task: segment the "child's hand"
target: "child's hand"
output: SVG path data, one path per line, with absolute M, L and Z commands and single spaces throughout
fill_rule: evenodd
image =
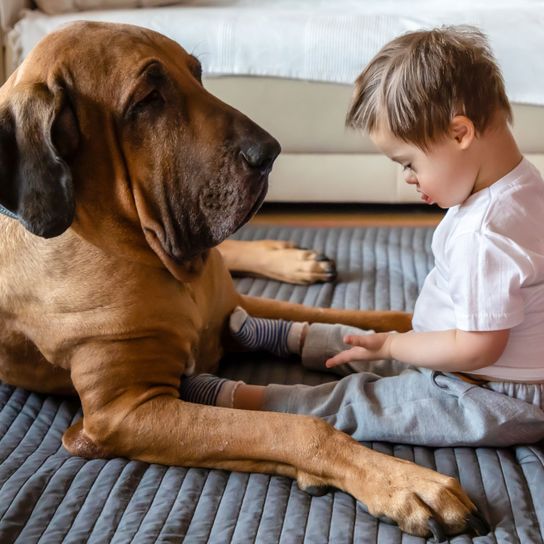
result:
M 343 341 L 347 344 L 354 345 L 351 349 L 346 350 L 339 353 L 325 362 L 325 366 L 329 368 L 353 361 L 369 361 L 381 359 L 386 359 L 390 358 L 388 346 L 390 333 L 376 333 L 368 335 L 352 335 L 344 337 Z

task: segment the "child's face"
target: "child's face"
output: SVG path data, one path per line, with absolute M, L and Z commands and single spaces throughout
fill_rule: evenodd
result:
M 474 190 L 475 183 L 477 176 L 477 168 L 472 162 L 460 138 L 452 134 L 447 135 L 438 142 L 432 144 L 428 150 L 424 151 L 413 144 L 405 142 L 394 136 L 388 129 L 381 128 L 369 134 L 371 139 L 378 149 L 394 161 L 399 163 L 402 167 L 405 181 L 409 184 L 413 184 L 421 195 L 421 199 L 428 204 L 435 203 L 442 208 L 447 208 L 460 204 L 466 200 Z

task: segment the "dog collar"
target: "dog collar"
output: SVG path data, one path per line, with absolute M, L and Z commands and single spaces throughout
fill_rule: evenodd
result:
M 17 215 L 16 215 L 12 212 L 0 204 L 0 213 L 9 217 L 13 219 L 18 219 Z

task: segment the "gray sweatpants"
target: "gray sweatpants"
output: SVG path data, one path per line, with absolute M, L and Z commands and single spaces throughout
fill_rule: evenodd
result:
M 452 374 L 420 368 L 395 361 L 355 362 L 330 369 L 344 377 L 338 381 L 315 386 L 297 385 L 269 385 L 266 389 L 263 410 L 313 415 L 328 421 L 331 425 L 361 441 L 384 441 L 417 445 L 437 446 L 503 446 L 535 442 L 544 439 L 544 384 L 523 384 L 507 382 L 488 382 L 482 385 L 468 383 Z M 342 339 L 345 334 L 366 334 L 370 332 L 339 325 L 312 324 L 309 329 L 302 355 L 302 362 L 305 367 L 326 372 L 324 361 L 347 347 Z

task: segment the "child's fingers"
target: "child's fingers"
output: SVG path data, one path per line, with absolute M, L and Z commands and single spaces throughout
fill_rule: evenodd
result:
M 375 351 L 381 349 L 388 335 L 381 333 L 373 333 L 368 335 L 347 335 L 344 339 L 345 343 L 350 345 L 365 348 L 368 350 Z
M 348 335 L 343 338 L 344 343 L 355 346 L 363 347 L 367 347 L 368 345 L 369 338 L 370 338 L 375 335 L 369 335 L 365 336 L 361 335 Z
M 330 358 L 325 362 L 325 366 L 329 368 L 350 362 L 351 361 L 364 359 L 368 351 L 363 348 L 355 347 L 348 350 L 343 351 L 334 356 Z

